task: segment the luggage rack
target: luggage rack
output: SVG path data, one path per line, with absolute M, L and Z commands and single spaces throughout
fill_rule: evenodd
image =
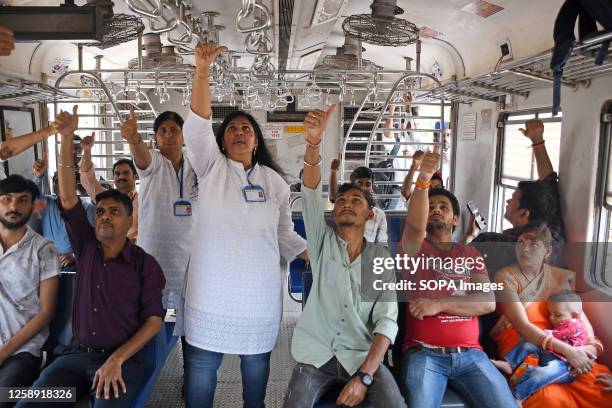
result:
M 0 74 L 0 100 L 9 100 L 21 103 L 25 105 L 40 103 L 46 103 L 58 101 L 72 97 L 69 93 L 60 90 L 52 86 L 39 82 L 24 79 L 13 76 L 4 72 Z
M 429 95 L 432 97 L 462 103 L 470 103 L 479 99 L 502 103 L 506 94 L 528 97 L 531 90 L 549 87 L 553 81 L 553 76 L 549 66 L 552 54 L 551 50 L 517 62 L 507 64 L 499 71 L 461 80 L 444 85 L 431 90 Z M 612 73 L 612 52 L 608 50 L 602 65 L 595 65 L 594 61 L 599 48 L 604 42 L 612 40 L 612 33 L 607 33 L 586 40 L 576 44 L 563 72 L 562 85 L 575 88 L 588 85 L 591 79 Z

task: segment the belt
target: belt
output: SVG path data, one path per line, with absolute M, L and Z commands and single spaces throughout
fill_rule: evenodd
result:
M 114 352 L 117 348 L 118 347 L 110 348 L 95 348 L 91 347 L 78 343 L 75 347 L 80 351 L 82 351 L 87 353 L 106 354 L 110 354 Z
M 433 347 L 425 346 L 421 345 L 422 349 L 425 349 L 434 352 L 444 354 L 456 353 L 460 353 L 465 352 L 472 349 L 472 347 Z

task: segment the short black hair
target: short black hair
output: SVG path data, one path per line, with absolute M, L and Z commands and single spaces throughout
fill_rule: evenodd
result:
M 29 192 L 32 197 L 32 202 L 37 199 L 39 195 L 39 191 L 36 185 L 33 181 L 27 179 L 19 175 L 14 174 L 9 176 L 3 180 L 0 180 L 0 195 L 7 195 L 12 193 L 16 193 Z
M 556 192 L 551 185 L 541 180 L 535 181 L 523 181 L 519 182 L 518 187 L 521 193 L 519 204 L 519 209 L 525 209 L 529 211 L 529 221 L 538 220 L 550 220 L 555 217 L 560 215 L 560 209 L 558 205 L 558 200 Z
M 579 295 L 578 295 L 572 291 L 567 289 L 556 293 L 550 296 L 548 299 L 549 302 L 569 302 L 580 303 L 583 301 L 582 300 Z
M 178 113 L 171 111 L 165 111 L 157 116 L 154 122 L 153 129 L 156 134 L 162 123 L 167 120 L 171 120 L 177 123 L 178 126 L 182 129 L 184 122 L 182 118 Z
M 353 170 L 350 176 L 351 183 L 356 184 L 356 181 L 361 178 L 365 178 L 369 179 L 373 181 L 374 179 L 374 175 L 371 169 L 363 166 L 361 166 Z
M 352 183 L 345 183 L 340 186 L 336 195 L 336 200 L 339 195 L 347 192 L 354 189 L 360 191 L 364 196 L 367 202 L 370 209 L 375 207 L 376 203 L 374 198 L 371 193 L 364 191 L 359 185 Z
M 109 189 L 96 195 L 95 199 L 97 204 L 103 200 L 108 199 L 112 199 L 121 203 L 125 208 L 127 212 L 128 216 L 131 216 L 133 212 L 133 206 L 132 201 L 126 194 L 122 193 L 118 190 L 114 189 Z
M 444 188 L 436 188 L 429 190 L 428 198 L 439 195 L 447 197 L 451 203 L 454 216 L 460 216 L 460 207 L 459 202 L 455 195 L 449 191 Z
M 125 159 L 120 159 L 115 162 L 112 169 L 113 175 L 116 167 L 120 165 L 124 165 L 124 164 L 128 165 L 131 169 L 134 175 L 137 174 L 137 171 L 133 161 L 129 159 L 127 159 L 123 158 Z

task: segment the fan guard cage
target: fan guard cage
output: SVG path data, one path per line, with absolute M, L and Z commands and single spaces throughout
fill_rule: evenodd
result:
M 398 47 L 408 45 L 415 42 L 418 38 L 418 29 L 416 25 L 406 20 L 398 18 L 375 18 L 369 14 L 360 14 L 347 17 L 342 24 L 342 28 L 345 34 L 350 37 L 373 45 Z
M 124 14 L 117 14 L 104 23 L 104 33 L 102 42 L 90 43 L 83 45 L 97 47 L 101 49 L 106 49 L 135 39 L 143 32 L 145 27 L 141 18 L 135 16 Z
M 321 63 L 316 66 L 316 69 L 325 70 L 343 69 L 346 70 L 356 70 L 358 63 L 357 57 L 353 55 L 329 55 L 324 57 Z M 377 65 L 371 61 L 364 59 L 362 61 L 362 70 L 382 70 L 383 68 Z

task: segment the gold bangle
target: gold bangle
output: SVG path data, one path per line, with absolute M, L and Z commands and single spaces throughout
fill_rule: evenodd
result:
M 75 166 L 73 165 L 69 165 L 62 162 L 59 162 L 58 160 L 58 166 L 64 167 L 66 168 L 75 169 Z
M 319 161 L 317 163 L 313 164 L 307 162 L 305 158 L 304 159 L 304 165 L 310 167 L 318 167 L 320 166 L 322 162 L 322 158 L 320 154 L 319 156 Z

